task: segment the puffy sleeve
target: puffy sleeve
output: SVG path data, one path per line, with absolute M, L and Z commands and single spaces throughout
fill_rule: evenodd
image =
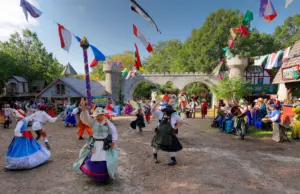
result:
M 171 116 L 174 117 L 176 121 L 177 123 L 178 121 L 178 123 L 183 121 L 183 117 L 182 119 L 179 115 L 175 114 Z
M 34 113 L 29 116 L 25 118 L 29 121 L 32 121 L 36 115 L 36 113 Z
M 23 125 L 23 121 L 22 120 L 18 122 L 14 130 L 14 132 L 15 136 L 20 137 L 22 136 L 21 129 Z
M 43 116 L 45 119 L 47 121 L 51 123 L 54 123 L 57 119 L 59 117 L 55 117 L 53 118 L 45 112 L 43 110 Z
M 105 122 L 107 122 L 109 129 L 112 135 L 112 139 L 113 141 L 117 141 L 118 137 L 118 135 L 117 130 L 114 124 L 108 120 Z
M 92 127 L 93 125 L 93 120 L 89 114 L 88 115 L 88 111 L 82 111 L 80 114 L 80 119 L 84 124 L 89 126 Z

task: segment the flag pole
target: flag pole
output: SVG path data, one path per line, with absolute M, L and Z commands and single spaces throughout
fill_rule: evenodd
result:
M 84 64 L 85 72 L 86 85 L 87 99 L 87 103 L 88 107 L 91 107 L 92 103 L 91 91 L 90 80 L 89 71 L 88 60 L 88 56 L 87 51 L 89 47 L 89 44 L 86 38 L 87 37 L 83 37 L 80 43 L 80 45 L 83 49 Z

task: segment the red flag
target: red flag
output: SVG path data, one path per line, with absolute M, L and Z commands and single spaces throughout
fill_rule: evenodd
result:
M 242 37 L 245 37 L 249 35 L 247 28 L 246 28 L 242 25 L 241 25 L 238 31 L 240 34 L 241 32 Z
M 135 43 L 135 50 L 136 48 L 135 55 L 135 62 L 134 66 L 138 69 L 141 67 L 142 67 L 139 53 L 137 45 Z
M 59 24 L 58 25 L 58 30 L 61 46 L 64 50 L 69 51 L 69 49 L 72 43 L 72 34 L 69 30 L 65 29 L 63 25 Z
M 149 43 L 147 39 L 140 31 L 139 32 L 137 28 L 133 23 L 133 30 L 134 34 L 144 45 L 149 53 L 152 52 L 153 48 L 152 50 L 152 46 L 150 42 Z

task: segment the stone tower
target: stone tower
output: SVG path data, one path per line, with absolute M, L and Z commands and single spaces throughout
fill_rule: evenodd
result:
M 105 87 L 107 95 L 107 96 L 115 101 L 117 101 L 121 100 L 120 98 L 120 94 L 122 86 L 122 82 L 121 69 L 116 65 L 112 65 L 105 63 L 103 65 L 103 70 L 105 73 L 106 74 Z

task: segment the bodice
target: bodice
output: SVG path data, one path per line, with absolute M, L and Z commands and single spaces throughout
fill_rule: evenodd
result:
M 99 122 L 95 121 L 93 125 L 93 137 L 96 138 L 103 139 L 107 137 L 109 133 L 109 127 L 103 123 L 101 125 Z

